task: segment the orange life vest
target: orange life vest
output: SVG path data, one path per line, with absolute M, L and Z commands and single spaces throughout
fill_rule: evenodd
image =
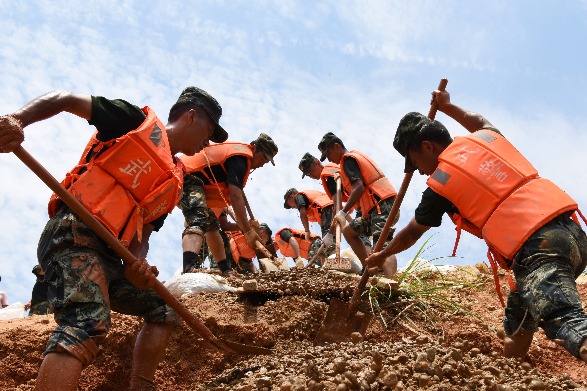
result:
M 105 142 L 97 140 L 97 131 L 87 145 L 78 164 L 66 176 L 61 184 L 89 210 L 123 245 L 127 246 L 136 235 L 141 242 L 143 225 L 151 222 L 174 209 L 181 196 L 183 178 L 181 164 L 171 154 L 165 127 L 149 107 L 142 108 L 147 117 L 138 128 L 116 139 Z M 47 206 L 50 218 L 56 214 L 62 203 L 57 195 L 53 194 Z M 90 152 L 93 156 L 88 159 Z
M 303 190 L 305 191 L 300 191 L 295 195 L 301 194 L 305 195 L 309 199 L 310 205 L 306 206 L 306 212 L 308 217 L 308 221 L 312 222 L 316 222 L 322 224 L 321 214 L 323 209 L 333 205 L 333 201 L 329 198 L 327 194 L 318 191 L 310 190 Z
M 462 218 L 480 230 L 481 236 L 489 246 L 507 259 L 512 259 L 519 249 L 534 232 L 555 217 L 565 212 L 576 210 L 578 205 L 570 196 L 549 180 L 539 177 L 537 171 L 509 141 L 496 132 L 484 129 L 463 137 L 458 137 L 439 155 L 439 166 L 426 182 L 430 188 L 453 203 L 457 208 Z
M 281 239 L 280 234 L 283 230 L 287 229 L 291 231 L 293 235 L 293 237 L 298 243 L 300 250 L 300 257 L 307 259 L 312 242 L 321 236 L 313 234 L 309 235 L 311 236 L 310 241 L 305 240 L 305 231 L 296 229 L 288 228 L 283 228 L 277 232 L 275 236 L 275 240 L 282 255 L 288 257 L 295 257 L 293 250 L 289 244 Z
M 364 192 L 359 201 L 359 205 L 361 209 L 362 216 L 366 217 L 369 211 L 374 207 L 378 208 L 378 200 L 374 197 L 376 196 L 381 200 L 397 196 L 396 191 L 380 169 L 369 157 L 358 151 L 352 151 L 343 155 L 340 163 L 340 167 L 344 167 L 344 162 L 346 158 L 351 157 L 355 159 L 358 164 L 363 180 L 364 188 Z M 342 187 L 350 195 L 353 189 L 352 184 L 347 176 L 345 175 L 344 170 L 341 170 Z
M 240 258 L 245 258 L 250 260 L 254 258 L 256 254 L 253 248 L 249 245 L 241 231 L 224 231 L 229 236 L 230 240 L 230 250 L 234 261 L 238 263 Z
M 337 164 L 333 163 L 327 163 L 324 167 L 320 175 L 321 182 L 326 194 L 332 199 L 334 199 L 334 195 L 330 193 L 327 183 L 327 181 L 330 177 L 334 180 L 335 173 L 340 172 L 340 168 Z M 343 189 L 342 194 L 342 201 L 345 202 L 348 200 L 348 194 Z
M 226 172 L 224 165 L 227 159 L 233 156 L 245 156 L 247 159 L 247 172 L 243 181 L 245 186 L 250 170 L 251 161 L 253 154 L 250 144 L 247 144 L 229 141 L 223 143 L 213 144 L 205 148 L 200 152 L 192 156 L 181 156 L 180 158 L 185 168 L 186 173 L 189 174 L 199 172 L 211 183 L 204 185 L 204 189 L 208 208 L 222 208 L 231 205 L 227 182 L 217 182 L 212 173 L 211 167 L 218 165 Z

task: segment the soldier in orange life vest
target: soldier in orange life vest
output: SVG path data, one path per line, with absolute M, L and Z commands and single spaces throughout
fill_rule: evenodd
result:
M 326 235 L 331 225 L 334 211 L 333 202 L 327 194 L 317 191 L 311 190 L 299 191 L 294 188 L 289 188 L 284 196 L 284 208 L 289 209 L 296 208 L 300 214 L 300 219 L 304 228 L 304 239 L 312 244 L 306 257 L 312 258 L 322 245 L 322 241 L 318 237 L 314 240 L 310 241 L 311 234 L 309 223 L 314 222 L 318 223 L 321 227 L 322 235 Z M 320 266 L 325 257 L 334 251 L 334 244 L 323 250 L 319 260 L 316 261 L 316 265 Z M 293 260 L 298 264 L 303 261 L 297 258 Z
M 342 169 L 340 173 L 343 188 L 349 196 L 344 206 L 334 217 L 329 233 L 322 238 L 326 245 L 332 244 L 335 225 L 340 223 L 345 238 L 363 265 L 364 266 L 369 250 L 360 236 L 368 237 L 373 236 L 373 241 L 377 242 L 393 205 L 397 193 L 389 181 L 378 166 L 364 153 L 357 151 L 348 151 L 341 139 L 331 132 L 324 135 L 318 146 L 321 153 L 321 161 L 327 159 L 333 163 L 337 163 Z M 393 276 L 397 270 L 397 261 L 395 256 L 390 256 L 383 266 L 383 271 L 387 277 Z M 359 207 L 361 211 L 361 217 L 350 219 L 349 214 L 354 207 Z M 386 239 L 387 243 L 393 236 L 393 231 L 392 230 Z M 352 220 L 349 225 L 345 226 L 347 220 Z
M 444 213 L 449 214 L 459 229 L 463 228 L 485 240 L 491 252 L 490 261 L 512 271 L 515 278 L 505 308 L 504 326 L 507 337 L 504 346 L 504 356 L 523 359 L 530 348 L 534 333 L 539 325 L 549 338 L 563 341 L 565 348 L 578 358 L 587 361 L 587 315 L 584 311 L 574 280 L 587 266 L 587 238 L 574 213 L 578 211 L 576 202 L 553 183 L 539 176 L 535 168 L 481 115 L 465 110 L 451 103 L 448 92 L 433 91 L 433 100 L 439 109 L 465 127 L 472 134 L 454 139 L 439 121 L 431 121 L 419 113 L 409 113 L 401 119 L 394 141 L 394 146 L 406 159 L 406 172 L 417 170 L 423 175 L 430 175 L 420 203 L 411 222 L 402 229 L 383 251 L 374 254 L 367 260 L 370 266 L 377 266 L 388 256 L 409 248 L 431 227 L 439 226 Z
M 202 261 L 198 256 L 205 237 L 210 251 L 224 275 L 231 275 L 231 266 L 227 259 L 216 216 L 210 208 L 233 207 L 237 223 L 243 232 L 248 243 L 253 247 L 260 238 L 254 228 L 259 223 L 248 220 L 243 190 L 251 170 L 261 167 L 270 162 L 274 165 L 274 157 L 278 151 L 277 145 L 268 135 L 261 133 L 257 139 L 248 144 L 230 141 L 219 144 L 213 144 L 194 156 L 181 158 L 186 173 L 183 196 L 179 205 L 183 212 L 187 226 L 182 235 L 182 242 L 184 265 L 188 264 L 201 265 Z
M 306 232 L 298 229 L 288 228 L 283 228 L 276 233 L 275 238 L 275 243 L 283 256 L 293 258 L 295 263 L 296 267 L 300 268 L 304 267 L 303 258 L 308 259 L 312 258 L 309 254 L 313 242 L 320 238 L 318 235 L 310 234 L 309 239 L 306 239 Z
M 136 256 L 142 260 L 127 268 L 112 249 L 86 226 L 83 221 L 54 195 L 49 202 L 50 219 L 42 233 L 37 252 L 40 264 L 45 272 L 45 279 L 49 285 L 47 296 L 58 326 L 49 338 L 36 383 L 37 390 L 76 390 L 82 369 L 93 361 L 111 325 L 110 310 L 143 317 L 146 322 L 137 338 L 134 350 L 130 384 L 124 388 L 135 390 L 154 389 L 153 379 L 158 363 L 163 356 L 173 327 L 178 321 L 177 316 L 151 288 L 158 272 L 145 261 L 150 234 L 161 227 L 166 216 L 178 202 L 182 186 L 182 171 L 174 155 L 180 153 L 191 155 L 203 149 L 210 141 L 221 142 L 227 139 L 227 134 L 218 123 L 222 110 L 217 101 L 205 91 L 195 87 L 187 87 L 170 110 L 167 126 L 163 124 L 149 107 L 140 108 L 125 101 L 59 91 L 48 93 L 30 102 L 12 114 L 0 117 L 0 151 L 11 152 L 24 140 L 23 127 L 66 111 L 85 119 L 97 129 L 84 151 L 80 161 L 61 183 Z

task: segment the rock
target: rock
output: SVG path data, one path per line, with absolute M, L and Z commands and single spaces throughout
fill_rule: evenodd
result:
M 242 283 L 242 287 L 244 291 L 256 291 L 258 288 L 258 284 L 256 280 L 252 279 L 253 280 L 246 280 Z
M 546 390 L 548 387 L 545 383 L 539 380 L 533 379 L 528 386 L 528 389 L 531 390 Z

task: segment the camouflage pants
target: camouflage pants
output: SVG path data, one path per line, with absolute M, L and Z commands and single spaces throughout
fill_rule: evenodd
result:
M 178 206 L 182 210 L 185 220 L 186 229 L 183 233 L 198 233 L 202 235 L 207 232 L 220 229 L 219 223 L 216 216 L 212 210 L 207 207 L 206 196 L 202 181 L 198 178 L 187 174 L 184 178 L 183 194 Z
M 376 207 L 374 207 L 369 211 L 366 217 L 357 217 L 350 222 L 351 227 L 359 236 L 363 242 L 367 245 L 369 237 L 373 236 L 373 243 L 377 242 L 382 232 L 393 205 L 395 198 L 389 198 L 380 201 L 379 206 L 380 213 Z M 393 237 L 393 229 L 386 239 L 386 243 L 390 241 Z M 399 212 L 396 218 L 395 224 L 399 218 Z
M 330 206 L 323 209 L 322 208 L 321 215 L 321 232 L 323 238 L 328 232 L 332 223 L 334 211 L 334 206 Z
M 49 302 L 47 301 L 42 301 L 31 305 L 28 316 L 37 315 L 46 315 L 52 312 L 49 306 Z
M 510 292 L 507 303 L 503 324 L 507 334 L 511 335 L 521 326 L 521 331 L 536 331 L 539 325 L 550 339 L 561 339 L 569 352 L 578 357 L 579 348 L 587 336 L 587 315 L 583 310 L 575 279 L 587 266 L 587 237 L 580 227 L 569 218 L 563 215 L 556 218 L 535 232 L 522 247 L 514 258 L 512 270 L 516 280 L 517 291 Z
M 123 264 L 93 232 L 71 212 L 65 211 L 51 218 L 47 224 L 40 239 L 38 249 L 39 262 L 45 271 L 45 280 L 48 284 L 47 298 L 58 326 L 49 338 L 44 354 L 55 352 L 68 352 L 88 365 L 98 351 L 88 348 L 103 341 L 111 325 L 110 310 L 126 314 L 140 316 L 147 322 L 177 323 L 178 317 L 153 290 L 142 291 L 133 286 L 123 275 Z M 90 361 L 84 362 L 84 357 Z

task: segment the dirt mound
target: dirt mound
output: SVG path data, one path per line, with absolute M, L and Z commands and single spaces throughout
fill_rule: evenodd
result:
M 156 381 L 160 389 L 171 390 L 215 389 L 222 390 L 323 390 L 416 389 L 446 390 L 473 389 L 502 390 L 552 390 L 587 389 L 587 366 L 538 332 L 529 354 L 529 364 L 501 358 L 502 342 L 496 335 L 501 326 L 502 309 L 496 296 L 490 271 L 482 266 L 465 268 L 449 275 L 430 273 L 403 281 L 398 292 L 391 292 L 373 285 L 366 293 L 362 307 L 374 310 L 375 314 L 364 339 L 358 334 L 351 343 L 315 346 L 312 342 L 322 323 L 331 297 L 349 298 L 357 278 L 314 270 L 297 270 L 257 276 L 257 290 L 234 293 L 204 294 L 184 298 L 183 303 L 200 317 L 217 336 L 232 341 L 273 348 L 273 354 L 268 356 L 248 356 L 224 355 L 204 344 L 198 336 L 184 325 L 175 330 L 166 354 L 157 371 Z M 19 320 L 0 322 L 0 389 L 33 389 L 46 338 L 55 326 L 51 315 Z M 134 341 L 142 323 L 137 318 L 113 313 L 113 326 L 96 361 L 84 370 L 79 389 L 90 390 L 121 390 L 128 382 Z M 231 278 L 231 283 L 238 288 L 245 280 L 241 278 Z M 587 301 L 587 286 L 579 285 L 582 298 Z

